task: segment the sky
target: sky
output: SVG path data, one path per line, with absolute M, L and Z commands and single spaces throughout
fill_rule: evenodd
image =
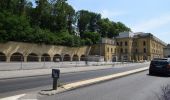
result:
M 101 14 L 103 18 L 108 18 L 113 21 L 118 22 L 118 21 L 122 22 L 127 26 L 132 29 L 133 32 L 147 32 L 151 33 L 166 43 L 170 43 L 170 0 L 67 0 L 68 3 L 73 6 L 73 7 L 76 11 L 82 9 L 87 10 Z

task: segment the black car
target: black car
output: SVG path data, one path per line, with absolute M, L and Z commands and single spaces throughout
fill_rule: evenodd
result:
M 155 59 L 151 61 L 149 69 L 149 74 L 152 75 L 157 74 L 170 75 L 170 58 L 164 58 L 162 59 Z

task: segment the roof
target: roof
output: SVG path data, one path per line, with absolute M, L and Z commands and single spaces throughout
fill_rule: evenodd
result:
M 120 35 L 115 38 L 130 38 L 128 37 L 135 38 L 141 38 L 150 37 L 154 39 L 155 41 L 159 42 L 163 45 L 166 46 L 167 44 L 152 34 L 151 33 L 137 32 L 136 33 L 130 32 L 122 32 L 118 34 Z

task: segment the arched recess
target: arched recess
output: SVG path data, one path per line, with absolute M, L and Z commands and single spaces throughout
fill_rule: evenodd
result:
M 24 61 L 24 59 L 23 54 L 16 52 L 17 53 L 13 53 L 10 58 L 10 61 L 13 62 L 17 62 Z
M 72 59 L 72 61 L 79 61 L 79 59 L 78 55 L 74 55 Z
M 62 61 L 61 55 L 57 54 L 55 54 L 53 58 L 54 63 L 55 62 Z
M 65 53 L 63 60 L 64 61 L 71 61 L 71 59 L 70 55 L 66 54 Z
M 45 53 L 45 55 L 44 53 L 41 57 L 41 61 L 51 61 L 50 55 Z
M 39 60 L 38 55 L 34 53 L 30 53 L 27 57 L 27 61 L 30 62 L 38 62 Z
M 0 52 L 0 62 L 5 62 L 6 60 L 6 55 L 4 53 Z
M 85 55 L 81 55 L 81 56 L 80 60 L 83 61 L 87 60 L 86 59 Z

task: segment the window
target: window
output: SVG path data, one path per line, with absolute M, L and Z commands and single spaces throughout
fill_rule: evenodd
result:
M 135 53 L 138 53 L 138 49 L 135 49 Z
M 147 45 L 146 44 L 145 40 L 144 42 L 143 40 L 143 46 Z
M 128 46 L 127 40 L 125 43 L 125 46 Z
M 120 46 L 122 46 L 122 42 L 120 42 Z
M 109 51 L 109 46 L 107 49 L 108 53 Z
M 121 53 L 123 53 L 123 49 L 121 47 Z
M 119 46 L 119 42 L 117 42 L 117 46 Z
M 112 54 L 113 50 L 111 47 L 111 52 Z
M 144 53 L 146 53 L 146 48 L 142 49 L 144 50 Z
M 125 53 L 128 53 L 128 51 L 129 50 L 125 49 Z

